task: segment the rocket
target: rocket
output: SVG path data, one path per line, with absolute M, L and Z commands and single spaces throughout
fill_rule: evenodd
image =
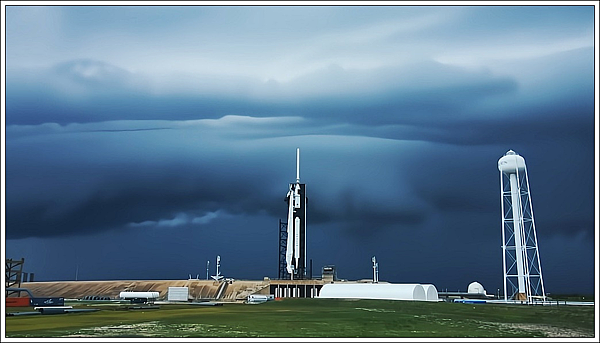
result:
M 286 258 L 286 266 L 287 272 L 292 276 L 294 272 L 294 265 L 292 264 L 294 252 L 294 216 L 294 201 L 293 197 L 294 189 L 294 185 L 290 183 L 290 188 L 287 195 L 288 204 L 289 208 L 288 207 L 287 230 L 287 235 Z
M 306 244 L 305 228 L 306 208 L 305 185 L 300 183 L 299 170 L 299 157 L 300 151 L 297 147 L 296 156 L 297 167 L 296 182 L 290 184 L 286 199 L 288 203 L 287 232 L 286 261 L 286 268 L 291 277 L 295 275 L 300 278 L 304 278 L 306 271 L 306 265 L 305 248 Z

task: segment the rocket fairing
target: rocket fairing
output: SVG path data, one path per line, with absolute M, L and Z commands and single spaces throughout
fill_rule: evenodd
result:
M 291 277 L 302 278 L 306 277 L 306 238 L 305 234 L 306 230 L 306 208 L 305 185 L 300 183 L 299 174 L 299 147 L 297 150 L 297 168 L 296 183 L 290 183 L 288 192 L 286 198 L 288 205 L 287 232 L 286 261 L 286 268 Z

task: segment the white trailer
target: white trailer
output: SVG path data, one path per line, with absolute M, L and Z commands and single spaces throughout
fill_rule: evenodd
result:
M 250 294 L 247 299 L 247 303 L 251 303 L 254 304 L 258 303 L 262 303 L 266 302 L 270 300 L 274 300 L 274 295 Z
M 150 291 L 148 292 L 124 291 L 126 292 L 120 292 L 118 297 L 125 300 L 129 300 L 133 303 L 141 303 L 152 302 L 158 298 L 159 296 L 159 292 Z

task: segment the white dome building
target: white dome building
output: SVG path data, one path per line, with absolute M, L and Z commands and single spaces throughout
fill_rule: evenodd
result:
M 480 283 L 476 282 L 471 282 L 473 283 L 469 284 L 467 291 L 467 293 L 477 294 L 481 294 L 485 295 L 486 293 L 485 289 L 484 288 Z

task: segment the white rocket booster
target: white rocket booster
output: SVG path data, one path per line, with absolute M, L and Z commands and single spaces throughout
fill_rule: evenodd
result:
M 294 223 L 294 250 L 295 266 L 294 264 L 295 269 L 298 269 L 298 261 L 300 257 L 300 218 L 296 217 Z
M 293 268 L 292 261 L 294 252 L 293 247 L 294 236 L 293 213 L 294 203 L 293 198 L 294 196 L 293 187 L 294 186 L 290 185 L 290 189 L 287 194 L 289 206 L 288 210 L 287 227 L 287 234 L 286 257 L 286 268 L 289 274 L 293 276 Z
M 299 171 L 299 148 L 297 148 L 297 167 L 296 184 L 290 184 L 290 188 L 287 194 L 289 206 L 288 210 L 286 260 L 286 268 L 289 274 L 293 276 L 293 271 L 298 268 L 298 263 L 301 254 L 300 249 L 300 241 L 301 223 L 300 218 L 294 216 L 295 209 L 301 208 L 300 184 Z

